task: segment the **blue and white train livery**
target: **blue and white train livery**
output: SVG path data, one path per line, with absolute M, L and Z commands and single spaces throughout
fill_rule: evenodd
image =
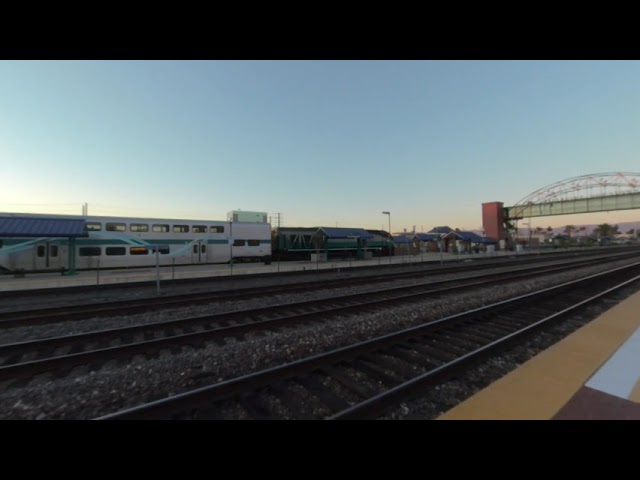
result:
M 73 247 L 75 254 L 75 266 L 79 269 L 114 268 L 154 266 L 156 262 L 155 247 L 160 252 L 159 259 L 161 265 L 174 265 L 220 263 L 235 261 L 265 261 L 271 256 L 271 225 L 265 222 L 245 222 L 99 216 L 48 215 L 44 214 L 0 213 L 0 223 L 16 225 L 27 224 L 36 220 L 47 220 L 52 224 L 62 224 L 66 221 L 84 221 L 82 236 L 73 236 L 54 235 L 54 229 L 31 229 L 36 233 L 28 233 L 28 228 L 0 231 L 0 271 L 59 271 L 67 267 L 69 260 L 69 249 Z

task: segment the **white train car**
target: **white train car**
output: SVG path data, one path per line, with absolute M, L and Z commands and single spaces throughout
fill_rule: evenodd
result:
M 159 260 L 161 265 L 174 265 L 225 263 L 232 261 L 265 261 L 271 256 L 271 227 L 269 223 L 121 217 L 56 215 L 11 213 L 0 213 L 0 219 L 8 217 L 71 220 L 84 220 L 87 236 L 74 239 L 77 269 L 116 268 L 156 266 L 155 247 L 160 251 Z M 2 237 L 0 232 L 0 270 L 9 271 L 59 271 L 68 266 L 70 242 L 68 237 Z

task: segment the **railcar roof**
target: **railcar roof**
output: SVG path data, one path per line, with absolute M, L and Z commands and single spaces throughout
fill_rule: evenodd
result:
M 375 237 L 366 230 L 358 228 L 349 228 L 319 227 L 329 238 L 342 238 L 359 237 L 365 239 L 370 239 Z
M 85 219 L 61 219 L 30 217 L 0 217 L 0 237 L 83 237 L 88 235 L 85 228 Z

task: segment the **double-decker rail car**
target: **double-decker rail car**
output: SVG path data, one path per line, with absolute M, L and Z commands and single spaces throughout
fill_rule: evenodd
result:
M 99 216 L 44 215 L 13 213 L 0 214 L 0 220 L 14 219 L 27 222 L 31 219 L 68 220 L 83 220 L 86 236 L 74 238 L 47 236 L 46 232 L 33 236 L 0 236 L 0 271 L 51 271 L 64 269 L 68 264 L 70 247 L 75 249 L 76 269 L 143 267 L 156 265 L 155 248 L 159 253 L 159 264 L 164 265 L 175 265 L 221 263 L 233 261 L 265 261 L 271 257 L 271 225 L 264 222 L 245 222 Z

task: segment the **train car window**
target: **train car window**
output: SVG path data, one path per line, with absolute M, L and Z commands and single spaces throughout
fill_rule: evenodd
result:
M 105 252 L 107 256 L 109 256 L 126 255 L 126 247 L 106 247 L 106 248 Z
M 173 225 L 173 232 L 176 233 L 188 233 L 189 231 L 189 226 L 187 225 Z
M 98 222 L 87 222 L 86 225 L 86 230 L 89 231 L 101 231 L 102 229 L 102 224 Z
M 259 240 L 248 240 L 248 246 L 259 246 L 260 242 Z
M 159 253 L 162 254 L 169 254 L 170 252 L 170 247 L 167 245 L 163 245 L 158 248 Z M 155 246 L 150 248 L 151 253 L 155 253 L 156 252 L 156 248 Z
M 193 253 L 196 254 L 198 253 L 198 246 L 199 245 L 195 244 L 193 246 Z
M 245 246 L 246 241 L 244 240 L 236 240 L 238 239 L 234 240 L 233 246 Z
M 133 232 L 148 232 L 149 228 L 148 224 L 140 224 L 134 223 L 136 224 L 130 224 L 130 231 Z
M 100 256 L 101 254 L 101 248 L 99 247 L 80 247 L 79 250 L 79 256 Z
M 143 247 L 130 247 L 130 254 L 133 255 L 147 255 L 149 252 L 147 248 Z
M 224 226 L 211 226 L 210 229 L 210 233 L 224 233 Z
M 156 224 L 152 225 L 152 231 L 158 233 L 164 233 L 169 232 L 169 225 L 159 224 Z
M 206 253 L 206 247 L 208 247 L 204 244 L 201 244 L 201 253 L 204 253 L 202 254 Z
M 195 233 L 206 233 L 207 231 L 207 227 L 202 225 L 196 225 L 192 226 L 192 232 Z
M 106 226 L 106 230 L 109 231 L 113 231 L 122 232 L 126 231 L 126 224 L 122 223 L 107 223 Z
M 53 257 L 57 257 L 58 255 L 58 246 L 56 245 L 51 245 L 50 248 L 50 256 Z
M 44 257 L 45 253 L 45 247 L 41 245 L 37 247 L 37 256 L 40 257 Z

